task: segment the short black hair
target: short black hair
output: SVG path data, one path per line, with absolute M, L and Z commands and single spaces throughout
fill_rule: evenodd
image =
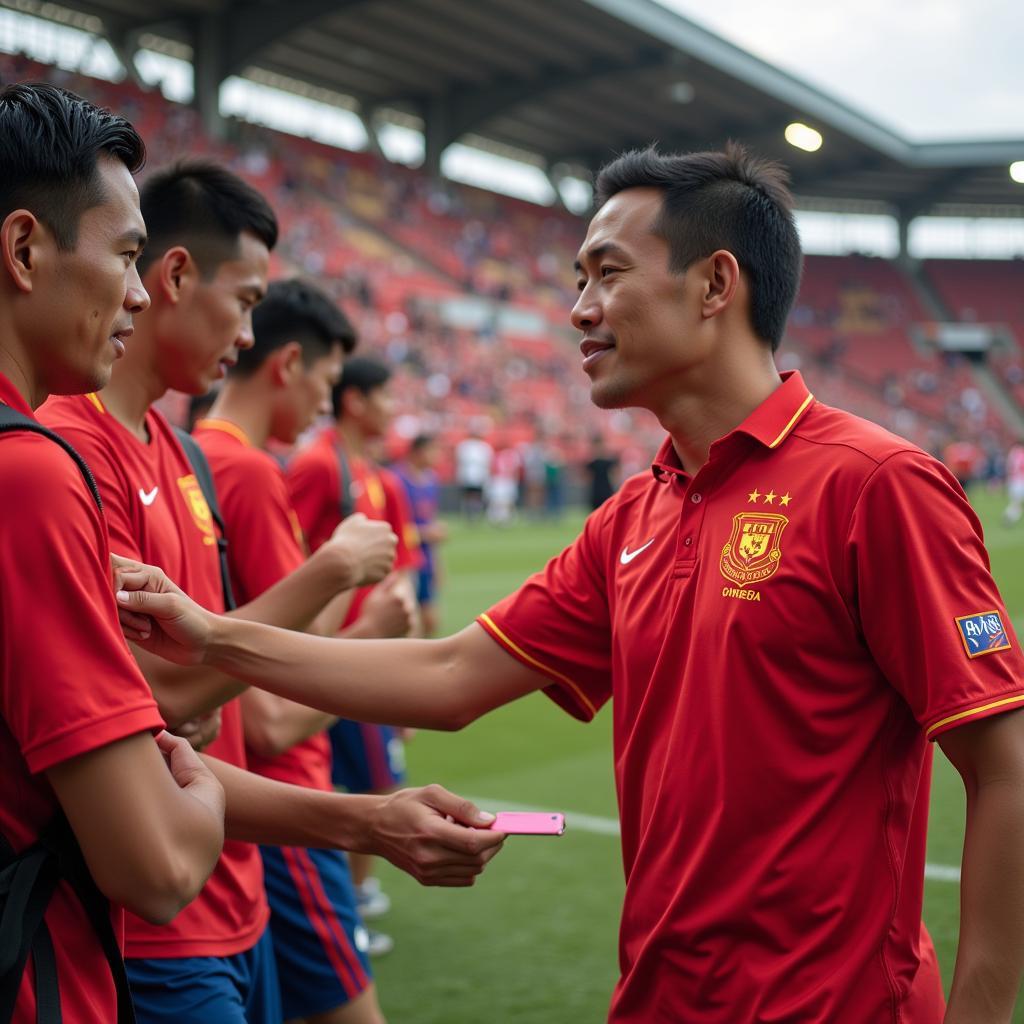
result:
M 145 145 L 134 127 L 124 118 L 92 104 L 72 92 L 44 83 L 19 83 L 0 88 L 0 221 L 20 207 L 29 210 L 52 232 L 60 250 L 73 250 L 77 243 L 79 221 L 84 211 L 103 202 L 105 198 L 96 167 L 101 154 L 121 160 L 132 174 L 140 169 L 145 159 Z
M 354 389 L 365 395 L 386 384 L 392 376 L 392 371 L 386 364 L 377 359 L 367 356 L 361 356 L 346 361 L 340 381 L 332 390 L 332 406 L 336 417 L 340 417 L 343 409 L 343 396 L 346 391 Z
M 238 257 L 240 236 L 244 231 L 253 234 L 272 251 L 278 239 L 278 221 L 268 201 L 254 188 L 228 169 L 210 160 L 189 158 L 179 161 L 150 175 L 140 189 L 140 203 L 148 234 L 148 243 L 139 261 L 142 271 L 174 245 L 185 245 L 205 278 L 214 276 L 219 265 Z
M 410 444 L 410 451 L 420 451 L 435 443 L 437 439 L 435 435 L 427 433 L 418 433 L 412 440 Z
M 776 350 L 782 339 L 787 318 L 800 284 L 802 257 L 786 170 L 779 164 L 754 157 L 738 144 L 729 143 L 724 151 L 664 155 L 653 146 L 625 153 L 599 171 L 594 195 L 598 207 L 626 188 L 652 187 L 663 191 L 662 210 L 651 229 L 668 243 L 671 270 L 681 274 L 693 263 L 721 248 L 732 252 L 750 283 L 752 329 Z
M 245 378 L 252 375 L 265 361 L 272 352 L 293 341 L 300 343 L 304 362 L 309 365 L 316 359 L 329 353 L 333 345 L 340 344 L 345 353 L 351 352 L 357 344 L 357 334 L 350 320 L 325 292 L 311 283 L 296 279 L 271 282 L 264 298 L 253 312 L 254 346 L 240 352 L 237 365 L 230 370 L 230 376 Z

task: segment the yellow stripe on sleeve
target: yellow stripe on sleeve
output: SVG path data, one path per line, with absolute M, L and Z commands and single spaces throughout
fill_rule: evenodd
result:
M 568 677 L 544 664 L 526 652 L 511 640 L 494 622 L 487 613 L 483 613 L 478 618 L 504 645 L 529 664 L 535 667 L 550 677 L 566 685 L 593 717 L 597 714 L 597 710 L 580 688 Z
M 930 736 L 934 731 L 953 722 L 959 721 L 985 712 L 993 709 L 1013 704 L 1024 702 L 1024 694 L 1018 694 L 1011 697 L 1004 698 L 982 706 L 952 715 L 933 724 L 926 732 L 926 738 Z
M 767 447 L 774 449 L 786 438 L 809 405 L 814 398 L 813 394 L 809 393 L 794 415 L 781 432 Z

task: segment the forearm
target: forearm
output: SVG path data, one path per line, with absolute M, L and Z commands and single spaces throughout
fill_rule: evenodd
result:
M 321 549 L 296 570 L 265 591 L 258 597 L 232 612 L 231 616 L 294 630 L 306 630 L 334 599 L 343 591 L 354 585 L 353 568 L 333 545 Z
M 350 589 L 340 593 L 328 603 L 316 617 L 309 627 L 308 632 L 320 636 L 333 636 L 337 634 L 348 613 L 355 592 Z
M 271 780 L 222 761 L 202 755 L 224 788 L 226 800 L 225 832 L 228 839 L 272 845 L 343 849 L 357 852 L 367 849 L 370 832 L 369 819 L 383 798 L 372 796 L 340 794 L 315 790 Z
M 1024 969 L 1024 863 L 1019 852 L 1024 848 L 1024 779 L 1008 778 L 968 788 L 968 806 L 961 888 L 961 925 L 958 951 L 948 1010 L 945 1019 L 946 1024 L 1010 1024 Z
M 242 715 L 247 746 L 260 756 L 267 758 L 279 756 L 293 746 L 328 728 L 337 720 L 335 716 L 260 690 L 252 687 L 242 697 Z
M 335 615 L 343 616 L 350 600 L 347 594 L 338 594 L 339 586 L 345 585 L 351 575 L 344 562 L 333 555 L 319 558 L 315 556 L 254 600 L 229 613 L 229 617 L 236 617 L 288 629 L 306 629 L 320 613 L 325 616 L 325 624 Z M 239 680 L 208 666 L 179 666 L 135 648 L 136 658 L 150 685 L 164 719 L 172 730 L 183 722 L 206 714 L 241 694 L 247 687 Z
M 270 629 L 251 623 L 221 617 L 206 655 L 207 663 L 264 690 L 333 714 L 361 721 L 437 729 L 457 729 L 476 716 L 469 711 L 467 677 L 460 671 L 451 640 L 343 640 Z
M 164 720 L 172 731 L 184 722 L 207 714 L 242 693 L 246 688 L 246 684 L 214 668 L 203 666 L 180 666 L 156 656 L 132 644 L 133 653 L 152 691 Z

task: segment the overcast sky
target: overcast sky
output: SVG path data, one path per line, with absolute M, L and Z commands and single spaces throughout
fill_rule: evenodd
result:
M 1024 0 L 806 0 L 658 0 L 724 38 L 834 96 L 913 141 L 951 139 L 1024 139 Z

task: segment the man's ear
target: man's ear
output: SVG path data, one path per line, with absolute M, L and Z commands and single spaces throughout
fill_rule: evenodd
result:
M 299 342 L 289 342 L 275 350 L 270 357 L 271 380 L 275 386 L 284 387 L 289 385 L 302 370 L 302 349 Z
M 19 209 L 9 213 L 0 226 L 0 259 L 16 290 L 25 293 L 31 293 L 36 271 L 47 247 L 55 247 L 55 240 L 47 228 L 29 210 Z
M 183 293 L 199 276 L 198 268 L 190 252 L 184 246 L 174 246 L 165 251 L 158 261 L 156 285 L 164 298 L 174 306 L 181 301 Z
M 702 315 L 706 320 L 718 315 L 726 310 L 733 301 L 740 283 L 740 268 L 734 255 L 727 250 L 717 250 L 703 261 L 705 277 L 702 299 Z

